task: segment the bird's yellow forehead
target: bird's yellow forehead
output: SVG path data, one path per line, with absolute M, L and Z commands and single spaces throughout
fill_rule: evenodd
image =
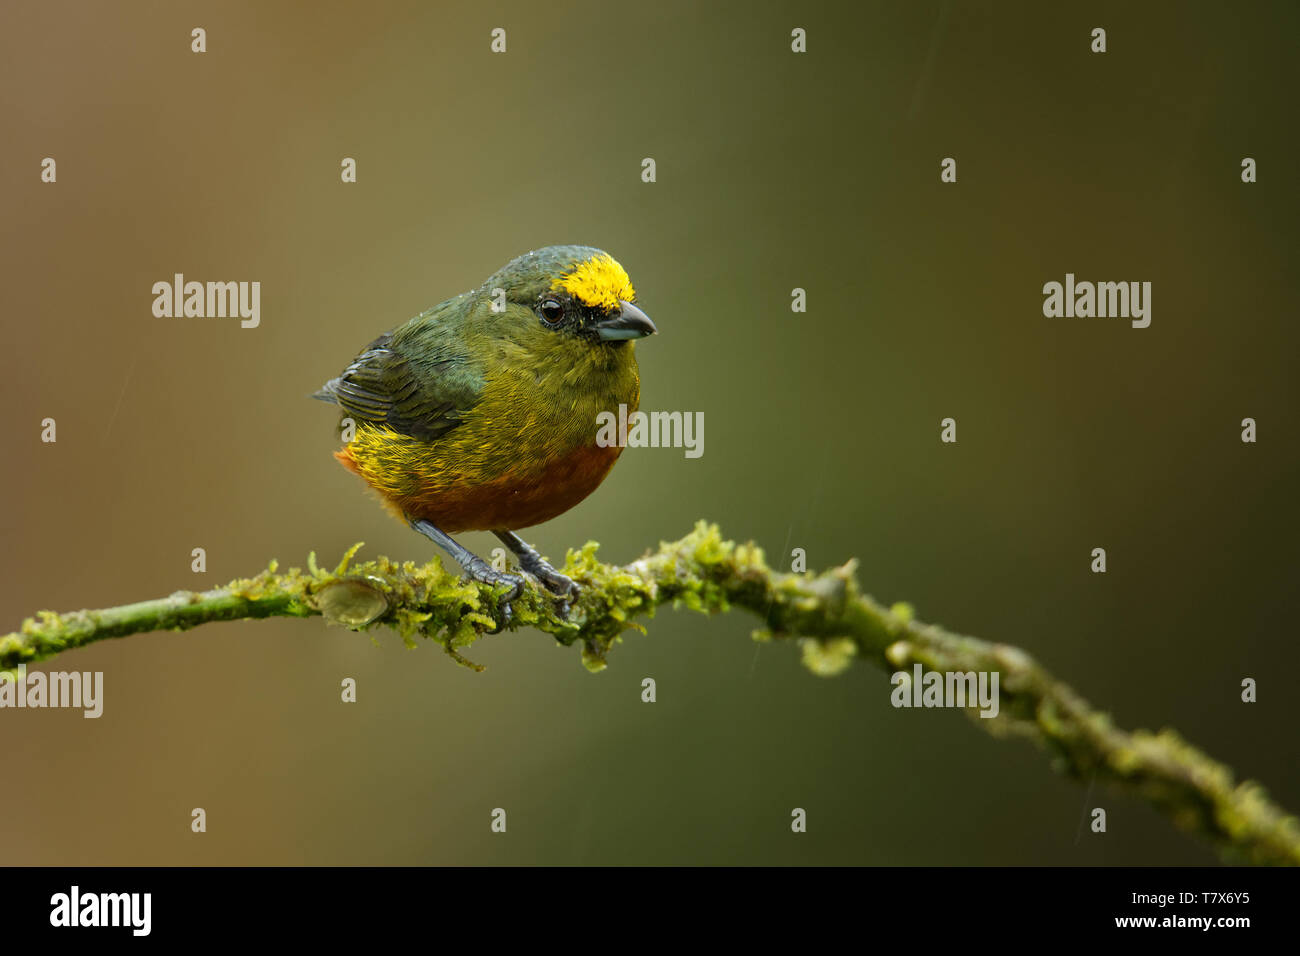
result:
M 601 254 L 584 261 L 571 271 L 552 282 L 552 289 L 562 289 L 572 295 L 588 307 L 608 310 L 615 308 L 620 300 L 632 301 L 635 294 L 629 277 L 621 265 L 608 254 Z

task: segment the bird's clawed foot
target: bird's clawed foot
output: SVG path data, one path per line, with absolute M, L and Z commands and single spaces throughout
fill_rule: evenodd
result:
M 571 579 L 558 571 L 534 552 L 531 560 L 521 557 L 520 562 L 522 569 L 537 579 L 554 595 L 564 600 L 565 604 L 571 604 L 578 596 L 579 586 Z
M 492 586 L 505 586 L 509 588 L 499 601 L 497 627 L 488 633 L 500 633 L 510 622 L 513 615 L 510 603 L 522 593 L 524 578 L 518 574 L 497 570 L 488 563 L 459 544 L 429 521 L 424 519 L 408 519 L 413 529 L 424 535 L 448 552 L 462 567 L 472 580 Z M 579 594 L 579 586 L 571 579 L 558 571 L 542 558 L 539 553 L 511 531 L 496 531 L 496 535 L 518 558 L 522 570 L 539 581 L 550 593 L 561 600 L 557 613 L 565 619 Z
M 561 619 L 567 620 L 569 612 L 579 595 L 579 587 L 572 579 L 557 571 L 545 561 L 539 558 L 534 566 L 526 566 L 521 563 L 525 570 L 543 584 L 549 592 L 559 599 L 556 612 Z
M 521 569 L 539 581 L 550 593 L 561 599 L 559 613 L 562 618 L 567 616 L 569 609 L 578 597 L 579 587 L 573 580 L 558 571 L 540 556 L 537 551 L 512 532 L 506 531 L 496 531 L 496 535 L 518 558 Z
M 526 580 L 521 575 L 497 570 L 480 558 L 475 557 L 473 561 L 464 565 L 464 569 L 471 580 L 493 586 L 505 586 L 509 589 L 499 598 L 496 617 L 497 621 L 495 628 L 484 633 L 497 634 L 504 630 L 509 624 L 513 616 L 511 604 L 522 592 Z
M 436 543 L 450 554 L 462 567 L 470 579 L 491 586 L 505 586 L 510 589 L 499 600 L 496 627 L 487 633 L 493 634 L 500 633 L 510 622 L 513 616 L 510 603 L 521 594 L 525 581 L 521 575 L 496 570 L 488 563 L 459 544 L 429 521 L 424 519 L 410 520 L 411 527 Z

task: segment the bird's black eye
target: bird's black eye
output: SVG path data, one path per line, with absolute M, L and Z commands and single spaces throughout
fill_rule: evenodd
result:
M 542 301 L 540 305 L 540 312 L 544 320 L 548 323 L 553 325 L 558 323 L 563 318 L 564 312 L 564 308 L 561 302 L 554 298 L 547 298 Z

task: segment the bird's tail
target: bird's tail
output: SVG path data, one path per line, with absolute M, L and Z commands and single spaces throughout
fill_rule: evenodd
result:
M 330 380 L 317 391 L 309 397 L 329 403 L 337 404 L 337 391 L 340 379 L 336 378 Z

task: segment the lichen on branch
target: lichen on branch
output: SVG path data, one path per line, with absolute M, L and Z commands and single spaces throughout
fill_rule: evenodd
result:
M 724 540 L 717 527 L 701 521 L 690 534 L 622 567 L 598 562 L 595 542 L 569 553 L 563 572 L 581 585 L 578 599 L 568 608 L 542 589 L 528 586 L 513 602 L 509 630 L 531 627 L 552 634 L 560 644 L 580 646 L 583 663 L 592 671 L 603 670 L 612 647 L 627 630 L 646 631 L 636 619 L 666 604 L 712 615 L 740 607 L 759 616 L 756 640 L 797 640 L 804 665 L 818 675 L 835 675 L 860 658 L 890 673 L 921 666 L 926 671 L 999 674 L 999 716 L 974 722 L 992 734 L 1027 736 L 1048 750 L 1061 771 L 1080 780 L 1100 779 L 1145 800 L 1182 827 L 1210 839 L 1230 860 L 1300 865 L 1300 824 L 1269 800 L 1257 783 L 1235 784 L 1232 771 L 1182 740 L 1174 730 L 1124 732 L 1020 649 L 960 635 L 916 621 L 909 605 L 883 606 L 858 590 L 854 562 L 817 574 L 788 574 L 771 570 L 758 546 Z M 276 561 L 260 574 L 208 592 L 178 592 L 165 598 L 96 611 L 43 612 L 0 640 L 0 670 L 9 670 L 107 638 L 158 630 L 184 630 L 206 622 L 277 616 L 319 616 L 357 631 L 391 626 L 410 647 L 431 639 L 461 664 L 478 669 L 462 652 L 497 627 L 499 590 L 449 574 L 438 559 L 422 566 L 381 558 L 355 563 L 356 544 L 333 570 L 320 569 L 311 555 L 306 569 L 279 570 Z

